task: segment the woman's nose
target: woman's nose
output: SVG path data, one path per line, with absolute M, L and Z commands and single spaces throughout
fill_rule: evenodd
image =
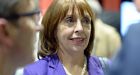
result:
M 81 21 L 78 21 L 75 28 L 75 32 L 82 32 L 83 31 L 83 27 Z

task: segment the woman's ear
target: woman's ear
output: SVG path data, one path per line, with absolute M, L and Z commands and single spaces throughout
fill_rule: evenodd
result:
M 2 18 L 0 18 L 0 45 L 2 46 L 9 47 L 9 49 L 12 45 L 12 40 L 8 34 L 8 31 L 6 27 L 7 25 L 8 27 L 8 23 L 6 19 Z

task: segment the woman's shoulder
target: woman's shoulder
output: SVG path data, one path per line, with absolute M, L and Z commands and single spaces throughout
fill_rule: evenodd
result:
M 34 75 L 34 73 L 41 72 L 43 72 L 46 68 L 47 70 L 48 63 L 47 59 L 49 58 L 44 58 L 42 59 L 41 59 L 31 64 L 27 65 L 24 69 L 24 75 Z
M 99 57 L 95 56 L 90 56 L 89 61 L 94 62 L 96 64 L 102 65 L 101 64 L 101 63 L 99 59 Z
M 100 68 L 104 68 L 109 67 L 109 66 L 111 63 L 111 62 L 108 58 L 104 57 L 91 56 L 90 59 L 90 61 L 95 63 L 100 66 L 102 67 Z
M 100 61 L 98 57 L 96 56 L 90 56 L 89 59 L 89 67 L 88 65 L 89 69 L 89 73 L 92 75 L 93 74 L 98 75 L 104 75 L 103 69 Z M 94 70 L 94 71 L 93 72 L 93 70 Z M 98 73 L 99 74 L 97 74 L 97 73 Z
M 38 66 L 42 66 L 41 67 L 48 64 L 47 58 L 43 58 L 43 59 L 38 60 L 33 63 L 30 64 L 25 67 L 32 68 L 36 68 L 37 67 L 38 69 Z
M 93 64 L 95 64 L 95 66 L 104 72 L 104 73 L 108 71 L 106 70 L 108 70 L 111 63 L 111 62 L 108 58 L 104 57 L 91 56 L 90 58 L 90 62 Z
M 94 65 L 94 67 L 99 68 L 101 69 L 102 67 L 101 63 L 99 59 L 99 57 L 95 56 L 91 56 L 90 55 L 89 60 L 90 65 Z
M 49 66 L 50 65 L 51 65 L 55 62 L 57 61 L 52 60 L 57 58 L 54 56 L 47 56 L 31 64 L 27 65 L 24 69 L 24 75 L 33 75 L 35 74 L 33 73 L 37 74 L 35 73 L 39 74 L 42 73 L 46 73 Z M 31 74 L 29 74 L 29 73 L 30 73 Z

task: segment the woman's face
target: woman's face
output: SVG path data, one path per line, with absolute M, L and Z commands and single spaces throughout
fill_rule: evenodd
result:
M 84 15 L 81 16 L 76 8 L 75 9 L 73 14 L 73 12 L 70 8 L 64 19 L 58 24 L 57 31 L 57 37 L 59 46 L 59 50 L 65 51 L 68 52 L 80 52 L 84 53 L 84 51 L 88 44 L 90 38 L 91 30 L 91 18 L 87 12 L 84 12 Z

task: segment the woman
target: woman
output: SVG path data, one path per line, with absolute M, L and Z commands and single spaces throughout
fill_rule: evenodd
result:
M 40 35 L 41 43 L 41 49 L 38 55 L 41 59 L 33 64 L 32 64 L 28 66 L 24 69 L 24 75 L 103 75 L 103 71 L 102 70 L 101 65 L 98 58 L 96 57 L 92 57 L 91 58 L 90 53 L 93 47 L 94 35 L 94 24 L 93 26 L 94 21 L 94 17 L 95 17 L 91 9 L 87 3 L 86 0 L 54 0 L 53 2 L 47 11 L 44 17 L 43 18 L 42 23 L 44 28 L 44 32 L 43 30 Z

